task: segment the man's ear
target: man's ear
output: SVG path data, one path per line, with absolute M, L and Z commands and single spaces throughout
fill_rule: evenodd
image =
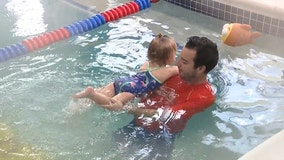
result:
M 205 73 L 206 69 L 206 66 L 204 65 L 198 67 L 198 72 L 203 73 Z

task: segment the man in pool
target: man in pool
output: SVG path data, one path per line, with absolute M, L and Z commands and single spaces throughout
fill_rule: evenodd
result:
M 188 38 L 188 40 L 181 52 L 177 64 L 179 71 L 179 75 L 173 77 L 166 81 L 163 86 L 153 92 L 149 93 L 141 98 L 141 106 L 136 108 L 130 107 L 129 113 L 135 116 L 134 120 L 128 125 L 120 129 L 114 133 L 114 138 L 123 149 L 128 148 L 128 152 L 133 156 L 148 159 L 170 159 L 173 148 L 174 141 L 177 134 L 182 132 L 191 116 L 206 109 L 214 103 L 215 97 L 211 86 L 207 80 L 207 74 L 217 65 L 219 57 L 218 52 L 217 45 L 207 38 L 205 37 L 192 36 Z

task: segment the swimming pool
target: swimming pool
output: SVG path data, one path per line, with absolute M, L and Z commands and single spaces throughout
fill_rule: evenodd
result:
M 284 97 L 283 75 L 284 61 L 282 53 L 283 47 L 283 40 L 264 34 L 255 44 L 237 48 L 227 47 L 220 42 L 220 30 L 225 22 L 190 11 L 162 1 L 146 10 L 99 27 L 89 32 L 58 42 L 40 50 L 0 63 L 0 122 L 9 127 L 13 132 L 12 139 L 19 144 L 24 144 L 29 148 L 39 152 L 47 159 L 124 159 L 123 154 L 112 146 L 112 132 L 126 125 L 132 120 L 132 116 L 122 113 L 110 112 L 97 107 L 87 108 L 81 114 L 71 115 L 65 111 L 70 105 L 72 95 L 90 85 L 97 87 L 103 85 L 117 77 L 134 73 L 137 66 L 144 61 L 147 45 L 154 35 L 158 33 L 167 34 L 174 37 L 178 43 L 182 46 L 189 35 L 207 36 L 218 44 L 221 56 L 219 65 L 210 75 L 210 80 L 214 85 L 217 91 L 217 101 L 211 108 L 193 117 L 189 122 L 186 129 L 180 137 L 176 140 L 174 152 L 174 159 L 217 159 L 221 160 L 236 159 L 275 133 L 283 129 L 284 111 L 282 98 Z M 60 1 L 27 1 L 9 0 L 11 1 L 0 1 L 1 35 L 0 43 L 2 47 L 18 42 L 30 36 L 49 31 L 68 25 L 76 21 L 93 16 L 88 13 L 65 4 Z M 5 146 L 1 147 L 0 154 L 6 155 L 16 151 Z M 107 2 L 112 6 L 118 5 L 127 1 Z M 29 3 L 33 3 L 33 8 L 29 8 Z M 2 143 L 7 140 L 0 139 Z

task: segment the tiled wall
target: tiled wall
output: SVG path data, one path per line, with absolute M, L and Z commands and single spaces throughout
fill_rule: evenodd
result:
M 284 38 L 284 20 L 282 20 L 275 18 L 252 12 L 251 11 L 221 3 L 215 0 L 165 0 L 167 1 L 194 11 L 210 16 L 230 22 L 234 22 L 250 24 L 254 30 L 255 30 L 275 36 L 279 37 Z

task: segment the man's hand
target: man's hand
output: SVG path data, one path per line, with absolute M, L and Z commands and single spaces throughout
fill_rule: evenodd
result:
M 148 109 L 136 107 L 128 110 L 126 111 L 130 114 L 132 114 L 138 117 L 143 116 L 148 117 L 152 117 L 158 113 L 157 110 L 153 109 Z

